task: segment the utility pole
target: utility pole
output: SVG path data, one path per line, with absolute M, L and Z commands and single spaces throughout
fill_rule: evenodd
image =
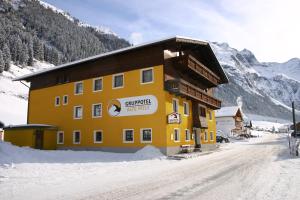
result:
M 294 133 L 296 137 L 297 128 L 296 125 L 295 113 L 295 110 L 294 101 L 292 103 L 292 107 L 293 119 Z

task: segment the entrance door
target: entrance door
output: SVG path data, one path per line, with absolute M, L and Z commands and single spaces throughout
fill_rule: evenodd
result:
M 201 132 L 200 130 L 202 129 L 196 128 L 194 130 L 193 128 L 193 132 L 195 137 L 195 148 L 201 148 L 201 134 L 200 136 Z
M 43 149 L 43 141 L 44 131 L 42 130 L 36 130 L 35 135 L 35 148 L 38 149 Z

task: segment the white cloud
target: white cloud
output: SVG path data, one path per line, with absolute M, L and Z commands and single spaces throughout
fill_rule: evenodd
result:
M 285 61 L 293 57 L 299 57 L 300 47 L 299 43 L 300 28 L 299 24 L 300 14 L 298 10 L 300 6 L 300 1 L 296 0 L 217 0 L 198 1 L 194 0 L 187 1 L 171 0 L 157 1 L 159 0 L 145 1 L 130 0 L 121 5 L 137 17 L 129 20 L 125 26 L 126 31 L 130 33 L 130 41 L 136 44 L 146 41 L 157 39 L 167 36 L 174 35 L 180 35 L 189 36 L 212 41 L 227 42 L 232 46 L 241 49 L 246 48 L 254 52 L 257 57 L 260 61 Z
M 130 35 L 130 42 L 134 44 L 134 45 L 141 44 L 143 41 L 143 37 L 142 33 L 138 32 L 132 32 Z

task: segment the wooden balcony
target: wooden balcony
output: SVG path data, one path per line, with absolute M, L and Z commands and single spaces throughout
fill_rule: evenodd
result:
M 220 82 L 220 77 L 218 76 L 203 64 L 191 55 L 184 55 L 182 56 L 172 58 L 172 61 L 175 66 L 179 66 L 177 67 L 182 70 L 192 72 L 190 73 L 197 77 L 195 78 L 200 78 L 206 82 L 207 84 L 208 85 L 213 87 L 217 86 Z
M 194 99 L 195 100 L 199 101 L 205 105 L 214 109 L 220 109 L 221 107 L 221 101 L 209 95 L 202 90 L 195 86 L 181 79 L 177 80 L 167 80 L 165 83 L 165 87 L 167 91 L 176 95 L 179 95 Z

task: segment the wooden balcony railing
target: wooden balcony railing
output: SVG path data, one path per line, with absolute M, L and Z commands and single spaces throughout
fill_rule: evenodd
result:
M 220 82 L 220 77 L 218 76 L 199 61 L 197 59 L 190 55 L 185 55 L 181 56 L 172 58 L 175 65 L 178 64 L 184 69 L 186 69 L 186 68 L 195 73 L 199 76 L 204 79 L 210 83 L 214 86 L 217 86 Z
M 174 94 L 189 97 L 193 99 L 197 100 L 206 105 L 213 108 L 213 109 L 217 109 L 221 108 L 221 101 L 209 95 L 202 90 L 195 86 L 181 79 L 177 80 L 168 80 L 165 82 L 165 86 L 166 90 Z

